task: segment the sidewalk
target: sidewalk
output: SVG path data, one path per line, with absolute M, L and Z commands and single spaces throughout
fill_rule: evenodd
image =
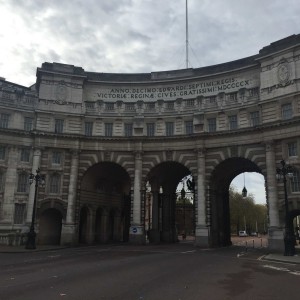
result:
M 0 245 L 0 253 L 29 253 L 34 252 L 47 251 L 63 249 L 67 248 L 66 246 L 54 245 L 39 245 L 35 248 L 37 249 L 25 249 L 25 245 L 21 246 L 10 246 Z

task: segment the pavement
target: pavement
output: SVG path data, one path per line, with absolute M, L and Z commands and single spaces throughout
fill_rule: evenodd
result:
M 267 253 L 267 248 L 260 248 L 264 251 L 261 252 L 264 254 L 259 257 L 259 260 L 264 260 L 276 262 L 295 264 L 300 264 L 300 245 L 296 245 L 296 255 L 292 256 L 285 256 L 281 253 Z M 46 251 L 51 251 L 63 249 L 67 248 L 69 247 L 57 245 L 38 245 L 36 249 L 27 249 L 26 250 L 24 246 L 12 246 L 0 245 L 0 253 L 28 253 Z M 250 248 L 246 251 L 251 252 L 252 248 Z M 244 250 L 244 246 L 240 248 Z M 260 250 L 257 248 L 255 248 L 255 250 Z

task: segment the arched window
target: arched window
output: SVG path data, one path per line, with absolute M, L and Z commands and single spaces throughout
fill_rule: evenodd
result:
M 50 176 L 49 187 L 49 193 L 55 194 L 59 194 L 60 192 L 60 178 L 61 178 L 60 174 L 56 173 L 55 173 Z

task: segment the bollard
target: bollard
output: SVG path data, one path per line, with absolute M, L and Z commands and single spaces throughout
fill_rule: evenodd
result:
M 254 248 L 254 238 L 253 240 L 253 250 Z
M 262 237 L 261 240 L 261 249 L 263 247 L 262 244 Z
M 247 240 L 245 243 L 245 252 L 247 252 Z

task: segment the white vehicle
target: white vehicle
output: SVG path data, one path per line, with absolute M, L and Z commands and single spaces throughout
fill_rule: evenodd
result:
M 245 237 L 249 235 L 245 232 L 247 231 L 239 231 L 239 236 L 241 237 Z

